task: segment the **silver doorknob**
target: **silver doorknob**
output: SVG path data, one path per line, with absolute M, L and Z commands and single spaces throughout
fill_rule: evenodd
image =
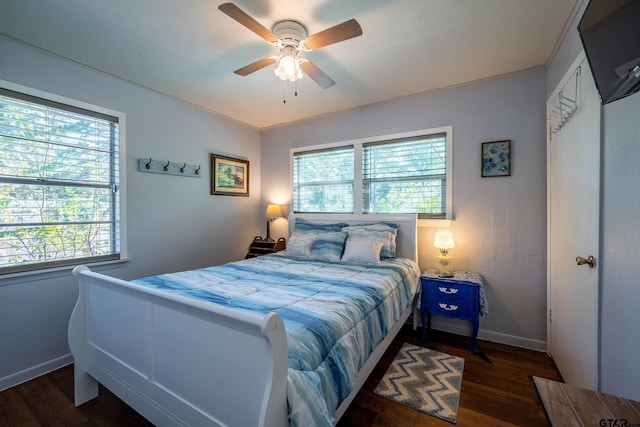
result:
M 586 264 L 591 268 L 595 268 L 595 263 L 596 261 L 594 257 L 590 255 L 589 257 L 585 259 L 586 258 L 580 257 L 581 256 L 576 257 L 576 262 L 578 266 Z

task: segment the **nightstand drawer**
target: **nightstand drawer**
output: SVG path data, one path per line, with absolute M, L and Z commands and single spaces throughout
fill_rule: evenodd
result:
M 428 309 L 430 313 L 450 317 L 454 317 L 468 320 L 474 315 L 470 306 L 467 302 L 459 301 L 451 301 L 428 299 Z
M 422 300 L 425 310 L 429 313 L 447 317 L 471 320 L 478 316 L 477 306 L 478 302 L 478 287 L 475 283 L 445 278 L 432 278 L 422 277 Z
M 422 280 L 426 281 L 427 298 L 449 303 L 450 302 L 464 302 L 469 301 L 476 290 L 473 284 L 465 285 L 458 282 L 438 281 L 423 278 Z

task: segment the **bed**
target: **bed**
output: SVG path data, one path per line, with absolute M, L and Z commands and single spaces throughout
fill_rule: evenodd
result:
M 74 361 L 75 406 L 97 397 L 99 382 L 156 425 L 229 426 L 329 426 L 337 422 L 415 307 L 420 272 L 417 263 L 417 220 L 415 215 L 354 215 L 342 216 L 302 215 L 289 217 L 291 234 L 287 251 L 218 266 L 126 281 L 93 272 L 85 266 L 76 267 L 73 273 L 79 284 L 79 297 L 70 320 L 68 338 Z M 344 236 L 339 258 L 335 260 L 335 244 Z M 387 227 L 395 228 L 393 239 L 387 241 Z M 381 257 L 379 262 L 370 261 L 370 251 Z

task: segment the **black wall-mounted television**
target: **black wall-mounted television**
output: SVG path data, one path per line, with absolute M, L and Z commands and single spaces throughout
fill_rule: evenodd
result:
M 578 26 L 578 31 L 603 105 L 630 95 L 640 90 L 640 0 L 591 0 L 587 6 Z

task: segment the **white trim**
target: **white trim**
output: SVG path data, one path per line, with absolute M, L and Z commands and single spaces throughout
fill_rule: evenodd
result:
M 68 265 L 59 267 L 44 269 L 12 273 L 0 275 L 0 287 L 14 285 L 25 282 L 30 282 L 55 279 L 61 277 L 67 277 L 71 275 L 72 270 L 79 265 Z M 111 270 L 117 268 L 122 268 L 132 260 L 128 258 L 121 258 L 116 260 L 110 260 L 84 264 L 89 267 L 94 271 L 100 271 Z
M 478 334 L 478 338 L 484 340 L 509 345 L 520 348 L 546 353 L 547 342 L 542 340 L 538 340 L 502 333 L 483 330 L 480 330 Z
M 74 362 L 71 353 L 67 354 L 42 363 L 4 377 L 0 379 L 0 392 L 7 389 L 41 376 Z
M 478 333 L 478 339 L 509 345 L 517 347 L 546 353 L 547 345 L 547 341 L 538 340 L 507 334 L 480 329 Z M 469 325 L 457 324 L 453 324 L 450 319 L 432 318 L 431 325 L 433 329 L 464 336 L 471 337 L 471 326 L 470 322 L 465 322 Z M 483 352 L 482 343 L 479 343 L 479 350 Z M 468 349 L 471 350 L 471 344 Z M 429 339 L 427 334 L 427 340 Z

